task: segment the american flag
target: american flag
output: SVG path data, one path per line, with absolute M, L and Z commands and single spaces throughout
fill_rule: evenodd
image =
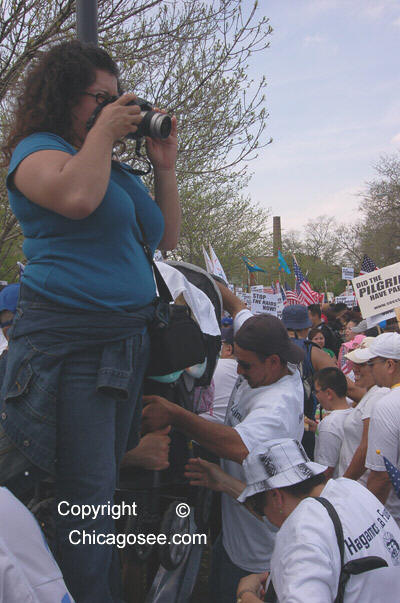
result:
M 389 459 L 388 459 L 382 454 L 386 469 L 386 470 L 391 481 L 394 489 L 398 497 L 400 498 L 400 472 L 398 468 L 393 465 Z M 381 454 L 380 450 L 376 450 L 377 454 Z
M 369 256 L 365 254 L 363 258 L 360 271 L 360 275 L 371 272 L 378 269 L 375 263 Z
M 297 303 L 301 303 L 303 305 L 308 305 L 313 304 L 318 302 L 319 296 L 316 299 L 315 292 L 311 288 L 310 283 L 305 278 L 299 266 L 293 257 L 293 263 L 294 271 L 296 279 L 296 289 L 300 301 Z
M 286 299 L 284 299 L 284 306 L 291 305 L 297 305 L 300 303 L 298 295 L 296 291 L 290 289 L 289 285 L 285 282 L 285 291 Z

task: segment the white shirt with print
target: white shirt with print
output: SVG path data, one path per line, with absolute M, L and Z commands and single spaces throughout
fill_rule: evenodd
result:
M 366 460 L 366 467 L 374 471 L 386 471 L 383 457 L 385 456 L 394 466 L 400 469 L 400 386 L 393 389 L 382 398 L 378 404 L 374 407 L 370 421 L 368 440 L 368 448 Z M 392 486 L 390 492 L 385 504 L 400 526 L 400 500 L 397 496 Z M 380 454 L 377 454 L 376 450 L 380 450 Z
M 271 563 L 271 578 L 277 594 L 279 603 L 332 603 L 336 597 L 340 572 L 340 556 L 333 524 L 325 508 L 313 498 L 305 498 L 295 509 L 282 525 L 277 535 L 275 547 Z M 400 575 L 400 529 L 383 505 L 365 488 L 356 481 L 343 478 L 329 480 L 320 495 L 325 498 L 333 505 L 338 514 L 342 524 L 344 536 L 344 562 L 367 556 L 377 556 L 383 558 L 394 571 L 397 587 L 374 570 L 358 576 L 351 576 L 345 591 L 344 603 L 396 603 L 399 599 Z M 370 581 L 382 580 L 374 588 L 370 588 Z M 377 599 L 377 592 L 382 596 Z
M 301 440 L 303 435 L 303 410 L 304 398 L 303 387 L 299 371 L 294 365 L 289 365 L 291 373 L 273 384 L 252 389 L 242 377 L 238 379 L 233 390 L 227 411 L 225 423 L 236 430 L 249 452 L 272 439 L 288 437 Z M 265 571 L 269 566 L 277 529 L 266 520 L 262 522 L 248 512 L 238 501 L 223 493 L 222 500 L 223 546 L 232 562 L 249 573 Z M 244 482 L 245 478 L 241 464 L 227 460 L 221 460 L 221 467 L 232 476 Z M 236 332 L 243 322 L 253 314 L 245 309 L 236 316 L 234 326 Z

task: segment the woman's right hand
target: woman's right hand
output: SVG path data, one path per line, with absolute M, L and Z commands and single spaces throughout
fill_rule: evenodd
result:
M 107 105 L 102 109 L 95 122 L 93 129 L 101 129 L 113 143 L 130 133 L 134 133 L 138 130 L 138 125 L 142 119 L 140 106 L 136 105 L 126 105 L 137 98 L 135 94 L 128 93 L 121 96 L 115 101 Z

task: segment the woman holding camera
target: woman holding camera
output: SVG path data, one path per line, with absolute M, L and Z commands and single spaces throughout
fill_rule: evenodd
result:
M 147 153 L 154 170 L 155 201 L 139 179 L 113 158 L 114 144 L 129 133 L 135 133 L 142 118 L 139 106 L 127 104 L 136 98 L 132 93 L 121 96 L 117 65 L 104 50 L 72 40 L 53 47 L 31 65 L 17 102 L 3 151 L 9 166 L 7 181 L 10 204 L 24 232 L 24 252 L 28 261 L 22 280 L 19 305 L 11 332 L 6 372 L 3 384 L 0 420 L 0 478 L 21 492 L 37 478 L 37 471 L 55 476 L 57 503 L 67 501 L 56 514 L 56 555 L 70 592 L 80 603 L 119 601 L 118 565 L 113 546 L 85 541 L 85 533 L 114 534 L 113 520 L 109 513 L 94 513 L 84 518 L 66 512 L 74 505 L 103 505 L 113 501 L 120 461 L 127 447 L 137 445 L 141 411 L 141 388 L 149 350 L 147 327 L 154 317 L 156 291 L 151 266 L 145 252 L 143 235 L 153 253 L 156 247 L 167 250 L 176 247 L 179 232 L 180 212 L 175 173 L 177 142 L 175 117 L 170 136 L 164 140 L 147 138 Z M 86 124 L 98 105 L 114 97 L 119 97 L 103 107 L 89 132 Z M 6 464 L 15 470 L 5 478 L 6 444 L 15 446 L 12 461 Z

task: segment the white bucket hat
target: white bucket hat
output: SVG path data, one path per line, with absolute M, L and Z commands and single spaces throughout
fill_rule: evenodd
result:
M 324 472 L 327 467 L 309 460 L 303 447 L 297 440 L 286 438 L 268 441 L 263 447 L 259 447 L 247 456 L 242 465 L 244 470 L 247 486 L 237 500 L 242 503 L 249 497 L 260 492 L 276 488 L 286 487 L 299 483 Z
M 388 333 L 384 333 L 374 338 L 373 339 L 368 348 L 357 350 L 359 359 L 358 362 L 363 363 L 375 357 L 381 357 L 391 359 L 400 360 L 400 334 L 392 332 Z

